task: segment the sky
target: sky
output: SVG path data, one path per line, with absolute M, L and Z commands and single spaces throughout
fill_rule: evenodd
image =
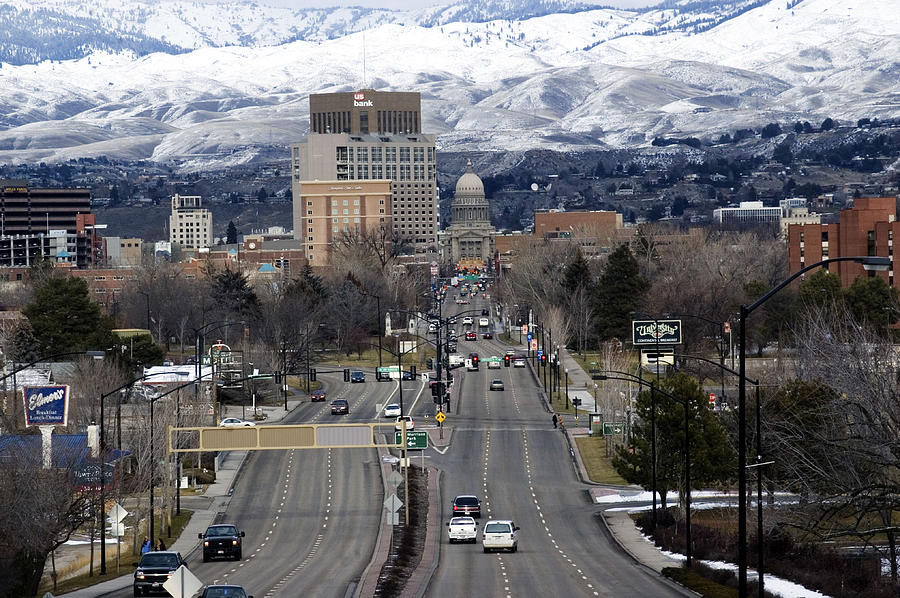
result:
M 372 8 L 407 9 L 419 8 L 431 4 L 453 4 L 456 0 L 362 0 L 263 0 L 261 3 L 292 8 L 318 8 L 330 6 L 360 6 Z M 660 0 L 598 0 L 598 4 L 624 8 L 630 8 L 643 7 L 658 4 Z

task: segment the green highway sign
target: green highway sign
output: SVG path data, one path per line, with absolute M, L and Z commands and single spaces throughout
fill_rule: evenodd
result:
M 407 440 L 407 449 L 422 450 L 426 449 L 428 445 L 428 435 L 426 431 L 411 430 L 406 432 Z M 395 444 L 401 444 L 402 438 L 402 431 L 395 431 Z
M 625 427 L 625 422 L 603 422 L 603 435 L 620 435 L 624 433 Z

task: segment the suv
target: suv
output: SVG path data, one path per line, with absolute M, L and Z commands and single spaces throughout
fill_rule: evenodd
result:
M 337 399 L 331 402 L 331 414 L 334 415 L 345 414 L 349 414 L 349 404 L 347 400 L 343 399 Z
M 180 553 L 175 551 L 155 551 L 145 553 L 138 563 L 133 563 L 136 568 L 133 578 L 133 596 L 140 596 L 153 593 L 169 594 L 162 586 L 179 567 L 185 564 Z
M 510 520 L 490 520 L 485 525 L 482 532 L 482 537 L 483 551 L 486 553 L 496 549 L 506 549 L 512 552 L 517 552 L 517 544 L 519 527 L 515 526 L 514 522 Z
M 452 515 L 457 516 L 466 515 L 477 518 L 480 518 L 481 514 L 481 504 L 479 499 L 473 495 L 459 495 L 453 500 L 452 507 Z
M 353 370 L 350 375 L 350 383 L 365 383 L 365 373 L 360 370 Z
M 211 525 L 207 528 L 206 532 L 198 534 L 198 538 L 203 539 L 203 561 L 208 562 L 211 558 L 220 557 L 232 557 L 237 560 L 241 560 L 242 554 L 242 542 L 241 540 L 244 536 L 244 532 L 239 532 L 235 526 L 230 524 Z

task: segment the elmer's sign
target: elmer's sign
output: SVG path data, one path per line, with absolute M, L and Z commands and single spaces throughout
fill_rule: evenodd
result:
M 23 390 L 26 426 L 67 426 L 67 418 L 69 395 L 69 386 L 26 386 Z

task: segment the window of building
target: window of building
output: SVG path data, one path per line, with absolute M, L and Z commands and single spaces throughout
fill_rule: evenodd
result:
M 347 163 L 350 159 L 350 148 L 343 146 L 337 146 L 336 149 L 336 161 L 340 163 Z
M 368 164 L 360 164 L 358 167 L 358 179 L 369 179 L 369 169 Z
M 357 162 L 360 163 L 369 161 L 368 154 L 369 154 L 368 147 L 356 147 L 357 157 Z
M 397 148 L 393 147 L 385 147 L 385 161 L 389 163 L 396 163 L 397 159 Z
M 826 231 L 822 231 L 821 236 L 821 240 L 823 243 L 827 243 L 828 241 L 828 232 Z
M 402 163 L 410 163 L 410 147 L 399 147 L 399 161 Z
M 400 164 L 399 171 L 399 178 L 401 181 L 410 179 L 410 164 Z
M 372 179 L 383 179 L 383 166 L 380 164 L 372 164 Z
M 363 133 L 369 133 L 369 120 L 368 111 L 360 111 L 360 131 Z
M 424 148 L 420 147 L 414 147 L 413 150 L 413 162 L 420 163 L 424 162 Z
M 375 163 L 382 162 L 383 158 L 382 149 L 381 147 L 371 147 L 371 162 Z

